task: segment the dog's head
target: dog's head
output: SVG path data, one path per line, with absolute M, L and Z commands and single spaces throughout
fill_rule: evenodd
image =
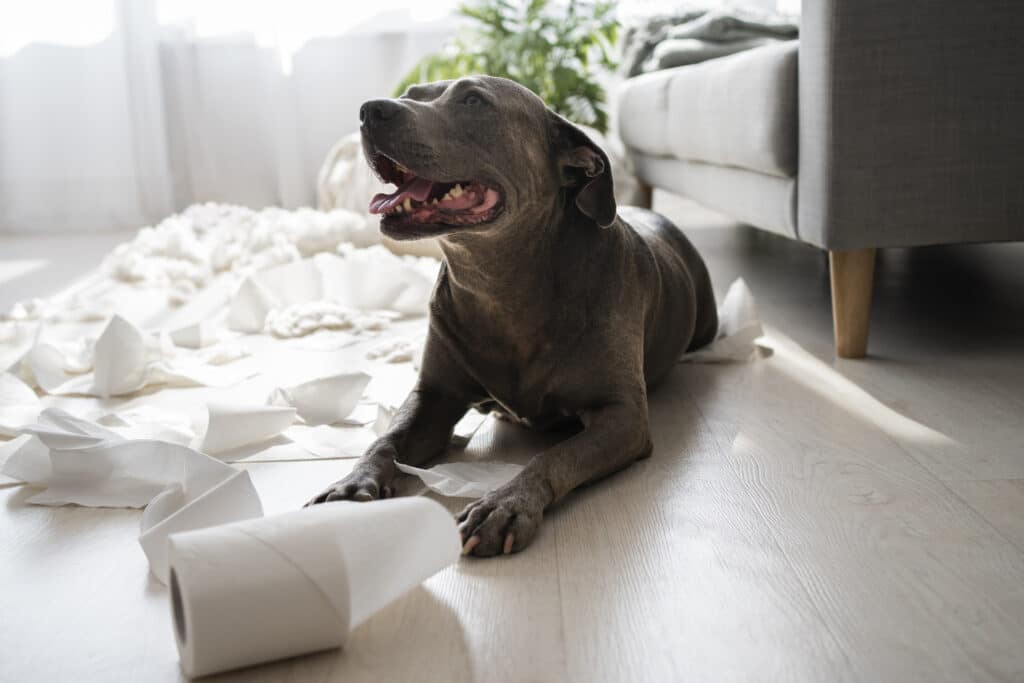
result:
M 463 232 L 503 231 L 529 225 L 541 208 L 562 206 L 562 210 L 579 212 L 583 218 L 603 227 L 611 226 L 616 214 L 611 168 L 606 154 L 578 128 L 547 108 L 539 97 L 515 82 L 497 77 L 477 76 L 412 86 L 399 98 L 367 101 L 360 109 L 363 148 L 370 165 L 382 181 L 399 186 L 395 193 L 375 195 L 369 206 L 371 213 L 382 215 L 381 232 L 394 239 L 412 239 Z

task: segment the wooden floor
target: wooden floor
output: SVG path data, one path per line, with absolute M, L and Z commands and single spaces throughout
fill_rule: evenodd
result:
M 748 280 L 771 332 L 772 355 L 747 365 L 680 365 L 650 400 L 655 448 L 652 458 L 572 496 L 547 515 L 541 535 L 526 552 L 509 558 L 461 561 L 358 628 L 347 649 L 274 664 L 222 677 L 232 681 L 583 681 L 1024 681 L 1024 271 L 1024 244 L 883 251 L 879 257 L 868 360 L 836 361 L 832 354 L 827 263 L 821 251 L 744 228 L 674 202 L 662 204 L 680 220 L 707 259 L 719 294 L 738 275 Z M 173 681 L 179 677 L 164 588 L 150 581 L 136 542 L 138 511 L 27 507 L 21 486 L 0 490 L 0 681 Z M 247 464 L 270 512 L 291 509 L 350 466 L 344 461 Z M 537 441 L 507 424 L 473 441 L 471 451 L 528 452 Z

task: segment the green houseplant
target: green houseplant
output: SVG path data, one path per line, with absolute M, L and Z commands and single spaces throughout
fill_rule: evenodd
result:
M 471 74 L 485 74 L 512 79 L 534 91 L 554 110 L 574 122 L 591 126 L 604 133 L 608 123 L 604 89 L 597 80 L 600 70 L 615 68 L 614 47 L 618 30 L 612 2 L 578 0 L 474 0 L 458 7 L 459 15 L 473 20 L 473 24 L 450 41 L 440 52 L 424 58 L 397 87 L 394 95 L 399 96 L 411 84 L 459 77 Z

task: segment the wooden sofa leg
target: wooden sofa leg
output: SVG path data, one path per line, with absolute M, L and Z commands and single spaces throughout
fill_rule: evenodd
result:
M 866 353 L 876 249 L 870 248 L 847 251 L 830 251 L 831 292 L 836 353 L 841 358 L 863 358 Z

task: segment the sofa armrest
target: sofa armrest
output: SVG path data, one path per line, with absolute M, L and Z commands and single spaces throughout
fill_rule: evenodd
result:
M 932 0 L 924 3 L 905 0 L 814 0 L 804 3 L 799 51 L 799 188 L 798 230 L 801 239 L 831 249 L 1024 239 L 1024 33 L 1024 15 L 1019 0 Z

